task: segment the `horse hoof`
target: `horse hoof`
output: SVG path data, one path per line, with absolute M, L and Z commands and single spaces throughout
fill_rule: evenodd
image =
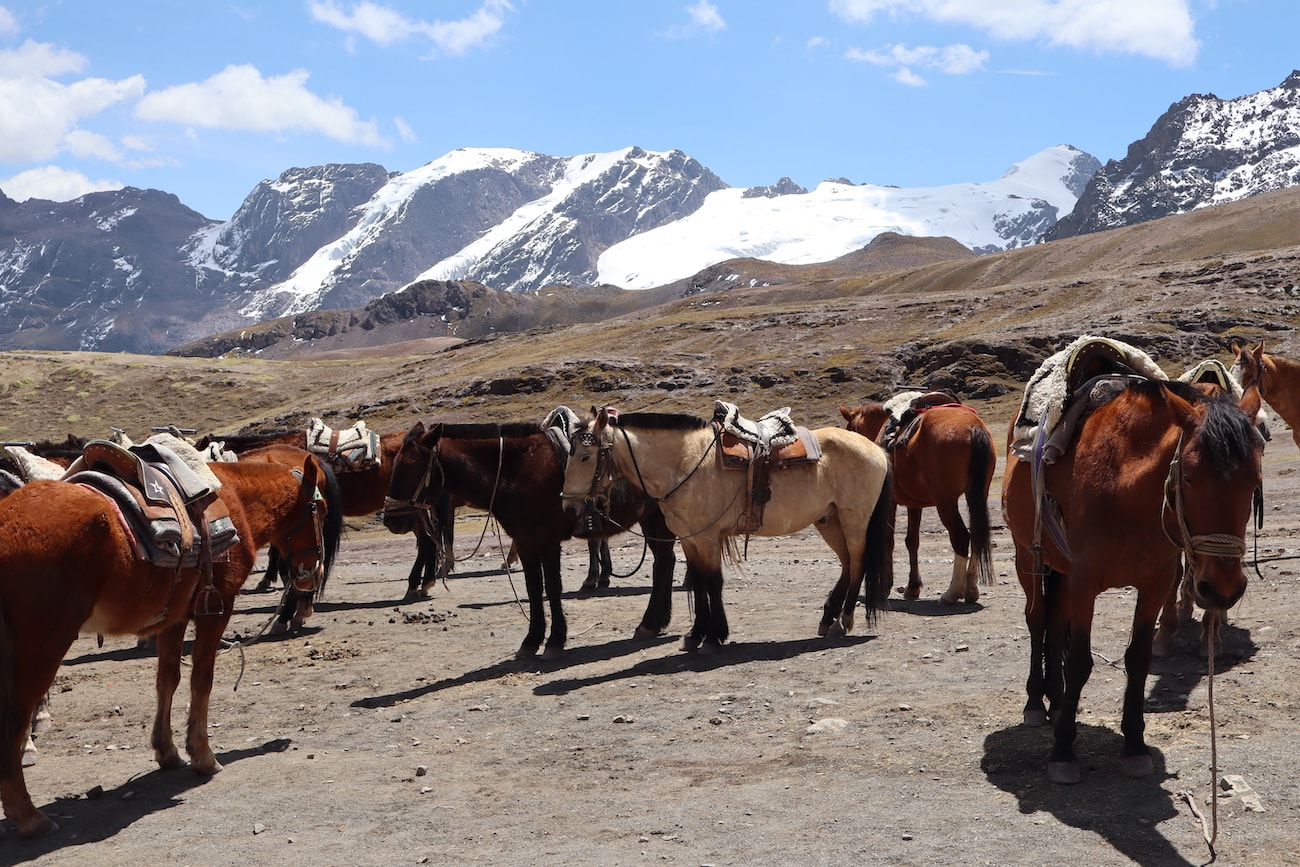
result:
M 34 816 L 28 821 L 18 824 L 19 836 L 26 838 L 31 838 L 47 836 L 60 830 L 58 824 L 40 811 L 36 809 Z
M 191 765 L 193 769 L 198 775 L 210 777 L 220 772 L 225 768 L 213 757 L 210 764 L 206 762 L 196 762 Z
M 268 634 L 273 635 L 283 634 L 289 631 L 291 625 L 287 622 L 281 621 L 277 621 L 268 629 Z
M 635 629 L 633 639 L 636 641 L 646 641 L 658 638 L 660 632 L 643 626 L 639 626 Z
M 920 585 L 914 588 L 910 585 L 904 590 L 903 595 L 904 599 L 909 600 L 916 600 L 920 598 Z
M 168 755 L 164 755 L 156 757 L 156 761 L 160 769 L 168 770 L 183 767 L 186 762 L 180 757 L 179 753 L 173 753 Z
M 1081 780 L 1081 774 L 1078 762 L 1048 762 L 1048 777 L 1053 782 L 1063 784 L 1078 784 Z
M 427 600 L 429 598 L 427 593 L 422 590 L 416 589 L 406 591 L 406 593 L 399 604 L 408 604 Z
M 846 635 L 846 631 L 843 625 L 838 621 L 832 621 L 825 630 L 819 632 L 823 637 L 836 638 L 842 638 Z
M 1151 776 L 1154 772 L 1152 756 L 1147 755 L 1122 756 L 1121 767 L 1122 773 L 1128 778 L 1145 778 Z
M 525 660 L 535 658 L 538 654 L 538 647 L 533 645 L 522 645 L 515 653 L 515 660 Z
M 24 768 L 35 766 L 37 759 L 37 749 L 33 746 L 25 746 L 22 753 L 21 766 Z
M 588 580 L 583 583 L 579 589 L 579 594 L 588 594 L 593 593 L 597 590 L 599 585 L 596 582 Z
M 940 597 L 941 603 L 948 605 L 954 605 L 961 601 L 960 594 L 949 592 L 945 592 Z
M 978 602 L 980 595 L 979 591 L 976 590 L 965 593 L 964 600 L 967 604 L 974 604 Z
M 548 645 L 542 653 L 541 658 L 545 661 L 557 661 L 563 658 L 564 649 L 562 645 Z
M 696 636 L 688 635 L 684 637 L 682 645 L 682 650 L 689 653 L 694 653 L 701 647 L 701 639 Z
M 1048 716 L 1045 710 L 1041 709 L 1033 709 L 1031 710 L 1025 710 L 1023 716 L 1023 725 L 1030 727 L 1041 727 L 1047 724 L 1048 720 Z

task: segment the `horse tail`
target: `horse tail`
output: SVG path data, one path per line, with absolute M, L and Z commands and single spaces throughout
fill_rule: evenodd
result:
M 336 472 L 328 462 L 320 460 L 319 464 L 324 472 L 325 481 L 323 494 L 326 502 L 327 513 L 322 527 L 323 557 L 322 579 L 315 594 L 319 595 L 323 592 L 337 554 L 344 529 L 344 509 L 341 491 Z
M 14 643 L 13 634 L 2 605 L 0 605 L 0 779 L 10 779 L 18 770 L 13 763 L 13 748 L 17 744 L 20 733 L 18 727 L 23 724 L 15 710 L 16 702 L 14 690 Z
M 965 495 L 970 519 L 971 553 L 979 584 L 990 586 L 994 583 L 991 552 L 992 544 L 986 480 L 990 477 L 996 457 L 990 433 L 985 426 L 972 427 L 970 440 L 971 457 Z
M 882 486 L 867 527 L 863 563 L 864 570 L 863 581 L 866 621 L 869 625 L 875 622 L 878 612 L 886 610 L 889 594 L 893 585 L 893 542 L 895 507 L 892 466 L 887 463 Z

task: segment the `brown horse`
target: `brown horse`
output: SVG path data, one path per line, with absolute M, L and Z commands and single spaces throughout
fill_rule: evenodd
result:
M 99 492 L 78 484 L 58 481 L 32 481 L 0 501 L 0 802 L 23 837 L 52 832 L 57 826 L 32 804 L 19 760 L 26 727 L 39 698 L 48 690 L 64 656 L 79 632 L 110 635 L 151 634 L 158 638 L 157 705 L 151 740 L 157 762 L 163 769 L 183 765 L 171 728 L 172 697 L 179 683 L 183 642 L 189 622 L 195 627 L 186 746 L 194 770 L 207 776 L 222 769 L 208 742 L 208 710 L 216 655 L 240 587 L 252 569 L 257 549 L 275 541 L 288 553 L 295 578 L 305 587 L 317 585 L 325 578 L 319 466 L 311 460 L 294 469 L 274 464 L 223 464 L 211 466 L 239 539 L 212 567 L 210 582 L 203 568 L 165 568 L 137 558 L 131 532 L 123 527 L 116 505 Z
M 551 625 L 543 657 L 558 659 L 567 640 L 567 625 L 561 604 L 562 586 L 560 571 L 561 542 L 572 537 L 573 524 L 564 512 L 561 499 L 566 453 L 537 423 L 415 425 L 408 433 L 393 463 L 391 490 L 384 511 L 384 525 L 394 533 L 410 532 L 424 508 L 450 494 L 494 515 L 514 543 L 524 571 L 530 607 L 530 627 L 516 655 L 520 659 L 536 655 L 546 634 L 546 599 L 550 602 Z M 656 636 L 665 630 L 671 618 L 671 594 L 675 536 L 667 529 L 659 509 L 642 496 L 629 497 L 604 526 L 591 526 L 587 536 L 615 535 L 639 523 L 653 555 L 652 590 L 647 609 L 635 633 L 638 638 Z
M 1300 361 L 1289 357 L 1266 353 L 1262 341 L 1251 349 L 1238 340 L 1231 345 L 1235 357 L 1230 372 L 1243 388 L 1256 385 L 1263 400 L 1291 427 L 1293 440 L 1300 446 Z
M 839 407 L 849 429 L 884 446 L 892 467 L 894 500 L 907 509 L 906 545 L 909 555 L 909 580 L 903 596 L 909 599 L 919 598 L 922 585 L 918 562 L 922 509 L 934 506 L 947 533 L 955 557 L 950 585 L 940 598 L 943 603 L 974 602 L 979 599 L 979 584 L 992 585 L 991 536 L 988 506 L 989 492 L 996 467 L 996 451 L 990 431 L 973 408 L 955 402 L 919 407 L 914 414 L 915 422 L 905 421 L 898 426 L 896 439 L 886 424 L 892 418 L 886 404 L 869 402 L 851 409 Z M 971 525 L 969 529 L 963 519 L 958 504 L 964 495 Z
M 1121 726 L 1124 738 L 1122 769 L 1128 776 L 1149 776 L 1154 766 L 1144 738 L 1143 703 L 1157 616 L 1177 581 L 1182 557 L 1194 573 L 1193 588 L 1199 605 L 1208 610 L 1225 611 L 1240 599 L 1248 583 L 1240 562 L 1245 552 L 1244 532 L 1260 482 L 1262 439 L 1251 423 L 1260 402 L 1257 389 L 1248 389 L 1240 405 L 1227 396 L 1210 397 L 1190 384 L 1132 376 L 1092 378 L 1074 393 L 1091 410 L 1079 421 L 1064 452 L 1052 463 L 1038 463 L 1008 436 L 1009 454 L 1003 489 L 1003 512 L 1015 544 L 1016 569 L 1026 594 L 1026 620 L 1032 641 L 1024 722 L 1038 726 L 1048 719 L 1044 696 L 1050 701 L 1055 734 L 1048 776 L 1059 783 L 1077 782 L 1081 776 L 1074 749 L 1078 703 L 1093 666 L 1090 637 L 1096 596 L 1105 589 L 1132 586 L 1138 590 L 1132 632 L 1125 658 L 1127 677 Z M 1041 500 L 1034 495 L 1036 476 L 1044 493 Z

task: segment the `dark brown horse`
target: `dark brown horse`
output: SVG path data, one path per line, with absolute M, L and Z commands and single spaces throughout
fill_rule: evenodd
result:
M 1055 731 L 1048 776 L 1056 782 L 1077 782 L 1081 776 L 1074 748 L 1078 703 L 1093 666 L 1090 637 L 1096 596 L 1105 589 L 1132 586 L 1138 590 L 1132 633 L 1125 657 L 1127 676 L 1121 726 L 1124 739 L 1122 769 L 1129 776 L 1149 776 L 1154 766 L 1144 738 L 1143 706 L 1157 617 L 1178 580 L 1182 557 L 1194 573 L 1193 588 L 1199 605 L 1210 611 L 1225 611 L 1240 599 L 1248 583 L 1241 562 L 1245 552 L 1244 533 L 1260 482 L 1261 438 L 1251 423 L 1259 404 L 1258 390 L 1248 388 L 1240 404 L 1226 396 L 1210 397 L 1190 384 L 1131 376 L 1092 378 L 1074 393 L 1089 411 L 1082 417 L 1062 454 L 1051 463 L 1038 462 L 1008 435 L 1009 454 L 1003 489 L 1003 512 L 1015 544 L 1016 569 L 1026 596 L 1026 620 L 1032 641 L 1024 722 L 1036 726 L 1048 720 L 1047 698 Z M 1034 476 L 1041 477 L 1042 500 L 1034 495 Z
M 32 481 L 0 501 L 0 798 L 5 812 L 24 837 L 54 831 L 56 825 L 31 803 L 20 760 L 26 726 L 39 699 L 48 690 L 64 656 L 79 633 L 156 635 L 158 640 L 157 707 L 151 738 L 157 763 L 165 769 L 183 765 L 171 728 L 172 700 L 180 679 L 182 648 L 188 623 L 195 624 L 186 748 L 195 772 L 212 775 L 222 769 L 208 742 L 208 711 L 216 655 L 240 588 L 253 566 L 257 549 L 274 542 L 288 553 L 294 576 L 306 587 L 325 579 L 319 466 L 311 460 L 294 469 L 276 464 L 224 464 L 211 467 L 239 538 L 225 556 L 212 563 L 210 582 L 203 568 L 162 567 L 137 558 L 132 534 L 123 525 L 116 506 L 104 495 L 80 484 L 58 481 Z
M 536 654 L 546 637 L 545 659 L 558 658 L 565 644 L 568 630 L 561 603 L 563 589 L 560 572 L 561 542 L 572 537 L 572 523 L 563 510 L 561 498 L 567 454 L 537 423 L 483 424 L 416 424 L 408 433 L 393 464 L 391 491 L 384 512 L 384 525 L 394 533 L 410 532 L 421 511 L 448 494 L 460 497 L 473 506 L 491 512 L 514 542 L 523 568 L 530 608 L 530 627 L 516 655 L 522 659 Z M 636 633 L 637 637 L 656 636 L 666 629 L 671 617 L 671 593 L 675 536 L 668 531 L 659 509 L 643 497 L 629 497 L 620 513 L 611 513 L 607 527 L 590 527 L 591 535 L 614 535 L 639 523 L 653 554 L 651 599 Z M 546 636 L 546 600 L 550 600 L 551 628 Z
M 922 510 L 933 506 L 947 532 L 955 560 L 950 585 L 940 598 L 943 603 L 974 602 L 979 598 L 978 584 L 992 585 L 991 536 L 988 506 L 989 492 L 996 467 L 996 452 L 991 433 L 973 408 L 955 402 L 923 406 L 913 412 L 914 423 L 908 420 L 892 431 L 886 424 L 891 418 L 887 404 L 869 402 L 851 409 L 839 407 L 849 429 L 870 438 L 885 448 L 892 468 L 894 501 L 907 509 L 906 545 L 909 555 L 909 578 L 904 597 L 918 599 L 922 585 L 918 561 Z M 958 503 L 965 496 L 971 527 L 964 522 Z

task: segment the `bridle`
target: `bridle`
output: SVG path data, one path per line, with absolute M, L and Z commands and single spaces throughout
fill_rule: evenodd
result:
M 383 511 L 385 515 L 404 516 L 415 514 L 419 520 L 426 522 L 426 527 L 432 523 L 435 506 L 426 501 L 424 494 L 433 481 L 433 475 L 435 468 L 440 475 L 444 486 L 446 481 L 446 474 L 439 459 L 438 446 L 426 447 L 417 441 L 416 448 L 423 452 L 428 451 L 428 459 L 420 479 L 407 499 L 397 499 L 389 495 L 384 498 Z
M 1188 569 L 1194 569 L 1194 558 L 1196 554 L 1239 560 L 1244 559 L 1247 549 L 1244 537 L 1228 533 L 1192 534 L 1187 526 L 1183 488 L 1182 452 L 1184 432 L 1180 431 L 1165 483 L 1161 511 L 1161 527 L 1169 540 L 1183 551 Z M 1177 531 L 1177 537 L 1170 533 L 1165 517 L 1172 513 Z M 1258 491 L 1255 501 L 1259 501 Z
M 293 571 L 291 578 L 297 590 L 312 592 L 319 588 L 321 574 L 319 568 L 325 558 L 325 548 L 323 526 L 325 515 L 320 505 L 324 497 L 319 487 L 314 487 L 307 509 L 303 511 L 291 529 L 282 537 L 283 553 Z M 313 535 L 310 544 L 300 543 L 297 538 L 309 524 Z M 305 489 L 307 485 L 302 471 L 296 468 L 291 471 Z

